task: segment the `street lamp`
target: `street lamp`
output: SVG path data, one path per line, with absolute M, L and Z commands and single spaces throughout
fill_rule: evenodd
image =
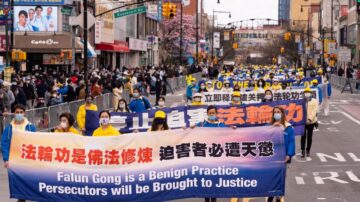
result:
M 213 15 L 212 30 L 212 41 L 211 56 L 211 61 L 215 60 L 214 59 L 214 27 L 215 25 L 214 26 L 215 22 L 215 13 L 228 14 L 229 14 L 229 18 L 231 18 L 231 12 L 229 11 L 217 11 L 213 10 Z M 219 0 L 218 1 L 219 3 Z

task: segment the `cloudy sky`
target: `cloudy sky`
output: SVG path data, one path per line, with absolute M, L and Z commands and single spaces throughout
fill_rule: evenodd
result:
M 211 16 L 213 9 L 219 11 L 231 11 L 232 16 L 231 20 L 227 14 L 217 14 L 218 23 L 222 24 L 226 24 L 230 22 L 238 21 L 243 20 L 254 18 L 263 18 L 278 19 L 278 0 L 220 0 L 220 4 L 216 4 L 218 0 L 204 0 L 205 13 L 206 12 Z

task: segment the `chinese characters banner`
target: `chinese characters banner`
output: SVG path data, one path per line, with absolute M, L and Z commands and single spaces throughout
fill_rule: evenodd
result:
M 174 130 L 142 134 L 130 134 L 114 137 L 88 137 L 65 134 L 51 133 L 32 133 L 15 131 L 12 139 L 9 166 L 10 197 L 36 201 L 161 201 L 184 198 L 207 197 L 259 197 L 284 195 L 284 187 L 286 167 L 284 162 L 285 154 L 283 131 L 280 127 L 269 127 L 247 128 L 235 130 L 227 128 L 211 129 L 202 128 L 183 130 Z
M 203 93 L 204 97 L 204 100 L 205 104 L 212 105 L 227 105 L 231 103 L 233 98 L 233 93 L 217 91 L 213 91 L 215 92 L 205 92 Z M 304 89 L 292 89 L 290 90 L 279 90 L 273 91 L 273 101 L 294 100 L 305 99 L 304 94 Z M 242 104 L 261 103 L 265 95 L 265 93 L 259 93 L 255 91 L 250 91 L 248 92 L 241 92 L 241 98 L 240 96 L 241 102 Z M 318 100 L 319 100 L 318 88 L 314 89 L 311 89 L 312 93 L 312 96 Z
M 271 121 L 272 115 L 272 111 L 275 106 L 280 106 L 286 111 L 287 119 L 294 127 L 296 135 L 303 135 L 304 129 L 306 122 L 306 107 L 305 100 L 286 100 L 288 101 L 283 101 L 235 106 L 228 105 L 226 106 L 218 106 L 218 116 L 219 120 L 230 126 L 233 125 L 240 127 L 250 127 L 266 125 Z M 167 122 L 170 128 L 177 128 L 194 126 L 198 123 L 203 122 L 207 117 L 206 112 L 207 106 L 183 106 L 179 107 L 160 109 L 167 113 Z M 153 109 L 143 113 L 125 113 L 115 112 L 111 113 L 111 124 L 118 129 L 122 133 L 128 133 L 134 131 L 132 130 L 146 131 L 150 128 L 157 109 Z M 87 135 L 91 136 L 94 130 L 99 127 L 99 123 L 98 112 L 94 111 L 86 111 L 86 122 L 85 126 Z
M 219 80 L 212 81 L 213 85 L 213 88 L 216 90 L 220 90 L 222 89 L 224 85 L 224 81 L 226 80 L 230 81 L 231 88 L 232 87 L 236 85 L 237 85 L 241 88 L 251 88 L 251 86 L 257 86 L 257 82 L 249 79 L 250 80 L 236 79 L 231 78 L 225 79 L 224 77 L 220 77 Z M 288 80 L 281 80 L 278 82 L 282 83 L 286 83 L 289 87 L 298 86 L 303 86 L 303 87 L 307 86 L 311 86 L 313 80 L 317 80 L 319 84 L 322 84 L 322 78 L 320 77 L 316 77 L 314 78 L 304 78 L 298 81 L 292 79 Z M 264 86 L 271 87 L 272 83 L 272 81 L 270 80 L 266 80 Z

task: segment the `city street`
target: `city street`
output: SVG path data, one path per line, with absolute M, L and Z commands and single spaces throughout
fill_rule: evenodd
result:
M 302 202 L 306 201 L 313 202 L 319 201 L 328 202 L 357 202 L 360 196 L 360 137 L 360 95 L 340 94 L 339 90 L 334 90 L 330 112 L 329 116 L 325 117 L 321 114 L 319 130 L 314 133 L 313 146 L 311 157 L 302 160 L 298 154 L 294 159 L 288 170 L 286 184 L 286 194 L 285 201 L 294 202 Z M 0 202 L 15 201 L 8 198 L 9 194 L 6 171 L 1 164 L 0 175 Z M 179 91 L 173 95 L 167 95 L 167 103 L 183 103 L 183 96 Z M 262 202 L 266 199 L 237 199 L 219 199 L 218 201 L 222 202 L 229 201 L 233 202 L 237 201 L 241 202 Z M 187 199 L 176 201 L 189 202 L 197 202 L 204 201 L 204 199 Z M 300 138 L 297 138 L 297 152 L 299 152 L 299 146 Z

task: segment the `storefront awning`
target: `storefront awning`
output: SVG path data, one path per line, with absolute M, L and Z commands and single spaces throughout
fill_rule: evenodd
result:
M 129 48 L 126 46 L 122 44 L 114 44 L 102 43 L 100 44 L 96 44 L 96 50 L 108 51 L 119 52 L 130 52 Z

